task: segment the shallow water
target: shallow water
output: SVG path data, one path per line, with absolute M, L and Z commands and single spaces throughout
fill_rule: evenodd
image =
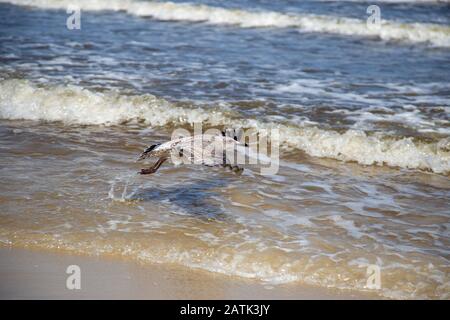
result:
M 164 3 L 159 17 L 152 2 L 139 7 L 136 1 L 82 3 L 82 30 L 66 30 L 65 2 L 31 1 L 36 7 L 0 3 L 0 217 L 0 241 L 5 245 L 74 251 L 85 254 L 115 255 L 149 263 L 169 263 L 273 283 L 301 283 L 368 292 L 366 271 L 369 264 L 381 267 L 381 288 L 374 292 L 388 298 L 449 298 L 450 193 L 449 10 L 447 3 L 380 3 L 384 19 L 389 19 L 387 33 L 368 34 L 365 25 L 367 3 L 266 1 L 230 1 L 226 6 L 216 1 L 200 1 L 207 7 Z M 246 167 L 242 176 L 219 168 L 164 164 L 154 176 L 137 175 L 142 166 L 134 160 L 146 145 L 169 140 L 173 130 L 180 127 L 191 130 L 193 122 L 203 122 L 204 128 L 234 127 L 281 130 L 280 168 L 276 175 L 261 176 L 256 168 Z M 400 30 L 417 21 L 422 32 L 405 35 Z M 342 20 L 344 30 L 329 26 L 338 16 L 364 21 Z M 269 26 L 267 12 L 281 14 Z

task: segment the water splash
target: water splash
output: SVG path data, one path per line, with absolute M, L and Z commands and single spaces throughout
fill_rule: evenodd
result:
M 133 184 L 136 180 L 138 176 L 134 171 L 133 173 L 129 173 L 120 176 L 111 181 L 111 185 L 110 189 L 108 193 L 108 199 L 113 199 L 111 200 L 122 202 L 126 202 L 130 200 L 137 191 L 139 187 L 135 187 L 129 194 L 129 189 Z M 124 183 L 122 193 L 121 191 L 120 196 L 115 196 L 115 191 L 120 188 L 120 183 Z

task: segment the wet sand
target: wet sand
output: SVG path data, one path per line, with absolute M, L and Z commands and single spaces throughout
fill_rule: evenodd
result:
M 311 287 L 298 284 L 280 285 L 265 285 L 259 282 L 241 278 L 219 275 L 202 271 L 165 265 L 143 265 L 122 260 L 53 253 L 22 249 L 0 248 L 0 299 L 372 299 L 376 297 L 371 294 L 365 294 Z M 66 280 L 69 275 L 65 271 L 69 265 L 78 265 L 81 270 L 81 290 L 70 290 L 66 288 Z

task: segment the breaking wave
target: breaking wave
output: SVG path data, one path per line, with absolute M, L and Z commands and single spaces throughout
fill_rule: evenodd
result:
M 440 47 L 450 47 L 450 27 L 438 24 L 416 23 L 401 23 L 382 19 L 380 28 L 368 28 L 365 20 L 350 18 L 309 14 L 290 14 L 267 11 L 251 11 L 236 9 L 231 9 L 186 3 L 158 2 L 150 2 L 127 0 L 122 1 L 116 0 L 81 0 L 76 2 L 77 6 L 84 10 L 91 11 L 107 10 L 122 11 L 138 16 L 151 17 L 157 19 L 169 21 L 179 21 L 202 22 L 219 25 L 233 25 L 245 28 L 262 28 L 266 27 L 279 28 L 297 28 L 304 32 L 315 32 L 367 37 L 374 37 L 389 41 L 406 41 L 416 43 L 427 43 Z M 46 9 L 66 9 L 75 3 L 71 0 L 0 0 L 0 2 L 5 2 L 17 5 L 30 6 Z
M 361 130 L 349 130 L 343 133 L 310 126 L 298 126 L 288 125 L 277 122 L 265 122 L 255 119 L 248 119 L 221 109 L 179 106 L 149 94 L 141 95 L 121 95 L 118 91 L 96 92 L 77 86 L 38 86 L 26 80 L 13 79 L 0 81 L 0 119 L 17 119 L 52 121 L 60 121 L 67 124 L 108 125 L 117 125 L 130 122 L 142 122 L 149 126 L 180 125 L 202 122 L 208 125 L 248 128 L 259 130 L 277 128 L 280 133 L 280 142 L 283 146 L 300 149 L 312 156 L 332 158 L 344 161 L 354 161 L 364 165 L 385 165 L 396 167 L 419 169 L 444 174 L 450 173 L 450 137 L 436 142 L 425 142 L 415 141 L 410 137 L 389 137 L 385 135 L 371 135 Z

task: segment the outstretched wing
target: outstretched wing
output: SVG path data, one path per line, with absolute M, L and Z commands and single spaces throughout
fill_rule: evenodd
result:
M 199 135 L 181 139 L 172 150 L 172 159 L 175 162 L 187 164 L 202 164 L 208 166 L 225 166 L 234 164 L 234 155 L 240 143 L 231 138 L 217 135 Z

